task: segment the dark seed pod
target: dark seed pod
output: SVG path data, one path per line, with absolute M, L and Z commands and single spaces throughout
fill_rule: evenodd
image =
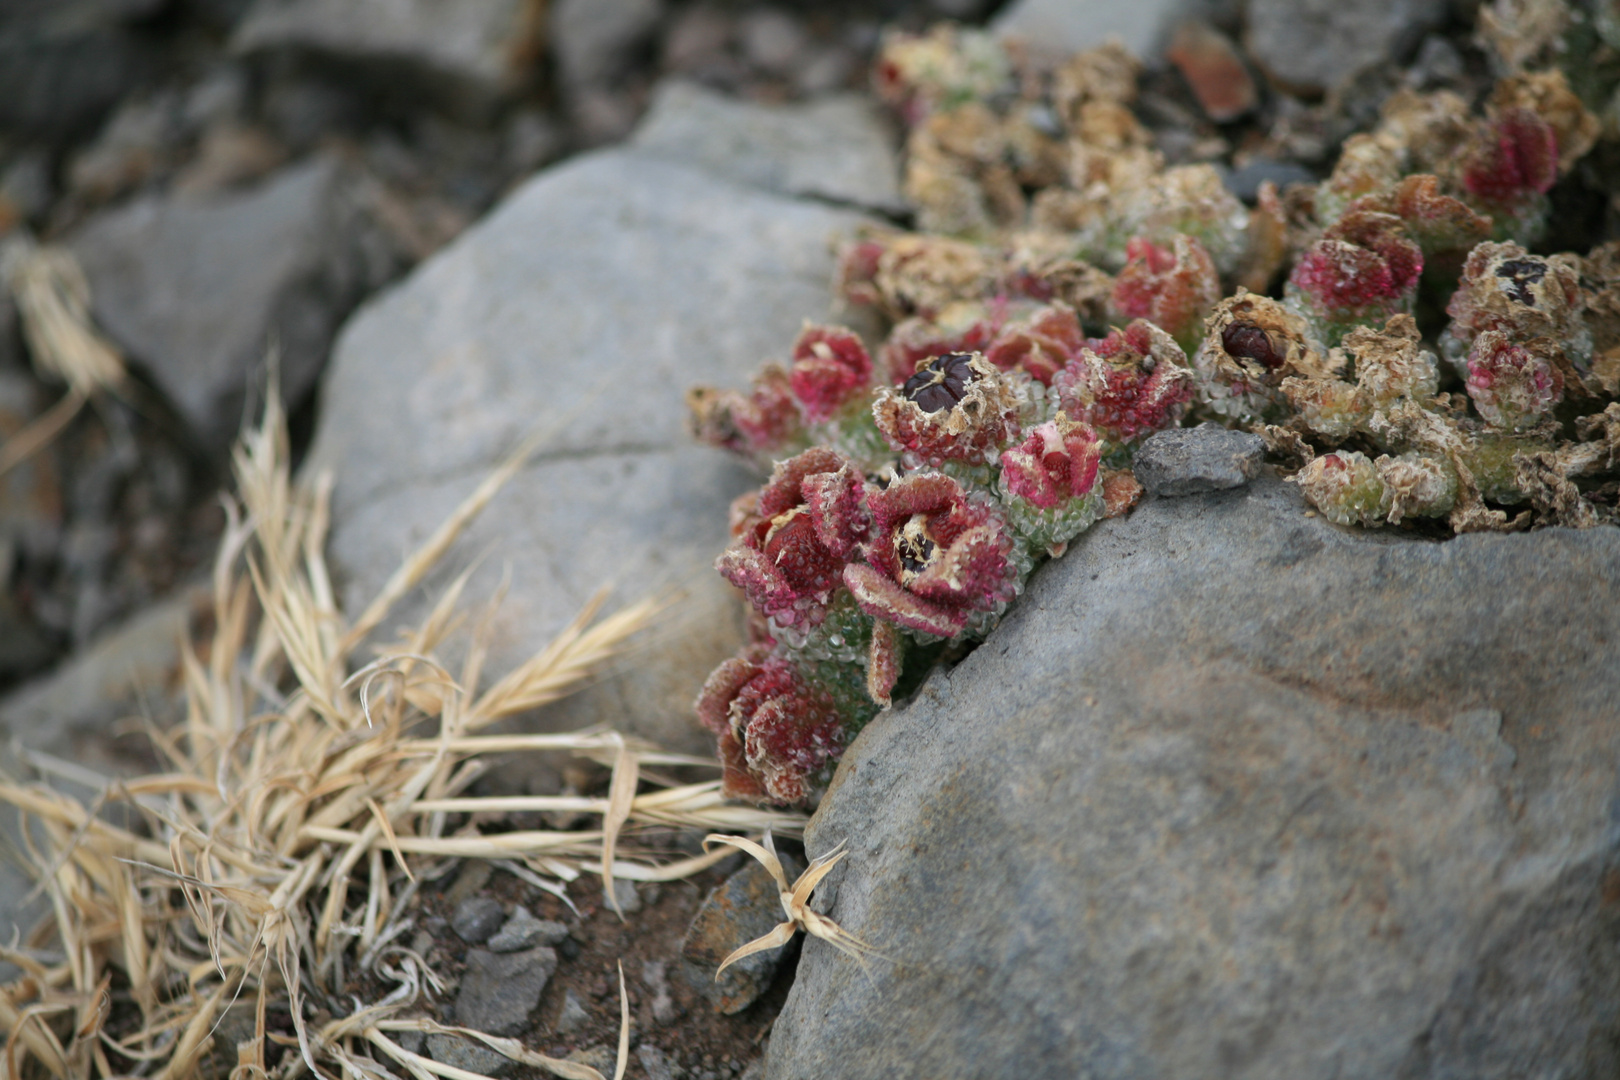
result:
M 933 413 L 951 409 L 963 399 L 969 385 L 977 376 L 971 367 L 972 353 L 947 353 L 931 359 L 926 366 L 907 379 L 902 388 L 905 398 L 918 406 L 924 413 Z

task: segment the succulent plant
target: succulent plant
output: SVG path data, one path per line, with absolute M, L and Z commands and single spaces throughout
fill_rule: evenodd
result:
M 1544 224 L 1549 189 L 1593 146 L 1599 126 L 1559 72 L 1510 72 L 1476 116 L 1457 94 L 1397 92 L 1374 127 L 1347 140 L 1332 174 L 1317 187 L 1284 195 L 1265 185 L 1252 212 L 1231 196 L 1209 165 L 1167 167 L 1131 110 L 1138 68 L 1116 45 L 1043 69 L 980 33 L 950 28 L 887 38 L 875 80 L 908 128 L 906 182 L 922 231 L 875 230 L 854 238 L 840 254 L 837 288 L 848 303 L 872 309 L 888 327 L 871 345 L 844 327 L 806 325 L 783 365 L 766 365 L 747 391 L 693 390 L 693 425 L 702 438 L 773 470 L 762 487 L 733 506 L 733 542 L 716 564 L 751 605 L 753 642 L 709 678 L 697 712 L 718 737 L 728 795 L 777 803 L 813 800 L 856 731 L 942 658 L 956 656 L 989 633 L 1042 561 L 1060 556 L 1098 520 L 1127 512 L 1143 492 L 1130 467 L 1140 441 L 1191 416 L 1260 431 L 1311 507 L 1338 525 L 1464 531 L 1613 522 L 1620 474 L 1620 243 L 1580 256 L 1526 251 Z M 1443 308 L 1450 323 L 1427 343 L 1413 314 Z M 1286 269 L 1282 300 L 1260 293 Z

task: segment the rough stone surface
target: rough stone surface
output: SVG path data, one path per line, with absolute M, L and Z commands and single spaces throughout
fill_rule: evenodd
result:
M 313 385 L 339 321 L 359 298 L 392 271 L 388 249 L 358 204 L 347 175 L 334 158 L 322 157 L 290 168 L 247 191 L 212 197 L 147 197 L 96 216 L 70 240 L 91 284 L 93 313 L 99 325 L 151 374 L 206 446 L 225 447 L 240 428 L 247 407 L 262 380 L 267 349 L 276 342 L 283 395 L 293 402 Z
M 1194 428 L 1174 429 L 1158 432 L 1148 438 L 1133 459 L 1133 473 L 1148 493 L 1166 497 L 1177 497 L 1238 487 L 1257 477 L 1264 463 L 1264 445 L 1259 436 L 1206 423 Z
M 691 83 L 674 81 L 662 84 L 648 114 L 632 139 L 632 145 L 643 152 L 690 162 L 728 180 L 789 196 L 804 196 L 897 214 L 907 209 L 899 188 L 894 147 L 898 141 L 876 104 L 865 94 L 837 94 L 806 103 L 769 110 L 724 96 Z
M 414 97 L 426 96 L 459 111 L 480 114 L 522 86 L 535 61 L 541 31 L 540 5 L 532 0 L 479 0 L 470 3 L 439 0 L 257 0 L 244 16 L 230 42 L 234 51 L 247 54 L 280 49 L 312 54 L 337 62 L 338 71 L 361 75 L 378 84 L 407 79 Z
M 511 952 L 539 945 L 557 946 L 568 937 L 567 927 L 559 922 L 537 919 L 524 907 L 518 905 L 496 933 L 484 943 L 491 952 Z
M 546 946 L 517 952 L 499 954 L 480 949 L 470 949 L 455 1005 L 455 1016 L 458 1024 L 494 1035 L 519 1035 L 529 1027 L 529 1018 L 558 963 L 556 952 Z
M 1246 42 L 1251 55 L 1270 77 L 1288 89 L 1315 94 L 1341 86 L 1360 71 L 1382 61 L 1397 59 L 1397 54 L 1417 45 L 1426 32 L 1444 23 L 1448 13 L 1448 0 L 1252 0 L 1248 9 L 1248 30 Z
M 590 1015 L 574 989 L 570 987 L 566 990 L 563 1003 L 554 1026 L 555 1032 L 560 1035 L 569 1034 L 586 1026 L 590 1021 Z
M 737 948 L 771 931 L 784 917 L 776 882 L 762 865 L 751 860 L 708 894 L 690 926 L 681 947 L 684 975 L 690 984 L 701 991 L 720 1014 L 734 1014 L 748 1007 L 769 987 L 787 947 L 759 952 L 737 961 L 716 979 L 715 973 L 724 958 Z M 779 855 L 790 884 L 804 869 L 789 856 Z
M 341 334 L 324 387 L 322 417 L 310 459 L 338 476 L 330 557 L 342 577 L 346 608 L 359 611 L 398 565 L 529 431 L 545 430 L 547 444 L 446 557 L 425 590 L 430 598 L 474 559 L 483 562 L 467 596 L 473 603 L 510 569 L 511 585 L 496 620 L 487 671 L 498 676 L 545 644 L 599 587 L 612 586 L 614 604 L 660 594 L 676 598 L 663 621 L 610 676 L 547 716 L 558 727 L 602 721 L 693 752 L 709 753 L 713 742 L 691 719 L 690 705 L 704 677 L 741 642 L 741 608 L 711 564 L 727 542 L 727 506 L 757 479 L 688 436 L 683 395 L 696 382 L 743 387 L 763 359 L 784 356 L 805 317 L 828 317 L 833 237 L 853 233 L 864 217 L 748 187 L 649 152 L 621 149 L 577 157 L 530 180 L 480 223 L 354 317 Z M 423 617 L 425 602 L 400 610 L 401 625 Z
M 557 0 L 551 5 L 550 38 L 565 85 L 575 88 L 602 83 L 620 74 L 633 57 L 634 51 L 652 35 L 663 15 L 663 0 Z
M 480 1042 L 459 1035 L 435 1033 L 428 1036 L 426 1040 L 428 1055 L 438 1062 L 485 1076 L 498 1077 L 510 1071 L 516 1066 L 515 1062 Z
M 1610 1077 L 1620 1068 L 1620 834 L 1619 609 L 1614 593 L 1620 530 L 1465 536 L 1440 544 L 1345 530 L 1307 516 L 1294 487 L 1267 476 L 1243 489 L 1141 504 L 1130 516 L 1102 523 L 1041 572 L 1004 624 L 949 674 L 936 674 L 910 704 L 872 722 L 851 746 L 807 834 L 812 856 L 849 841 L 831 917 L 896 960 L 872 962 L 870 981 L 848 957 L 810 940 L 769 1047 L 769 1077 L 1243 1077 L 1247 1078 Z
M 997 15 L 991 25 L 998 36 L 1019 39 L 1042 53 L 1065 54 L 1096 47 L 1115 37 L 1140 58 L 1156 55 L 1165 33 L 1177 14 L 1188 6 L 1185 0 L 1142 0 L 1132 3 L 1120 3 L 1115 0 L 1016 0 Z
M 506 917 L 499 901 L 487 896 L 473 896 L 458 904 L 451 918 L 451 927 L 460 938 L 470 944 L 482 944 L 503 928 Z M 508 952 L 516 950 L 491 947 L 492 952 Z
M 0 11 L 0 125 L 57 141 L 93 123 L 144 78 L 156 64 L 151 46 L 128 25 L 156 13 L 164 0 L 9 0 Z
M 84 740 L 123 716 L 139 712 L 161 722 L 170 719 L 164 706 L 178 688 L 180 663 L 179 644 L 195 620 L 209 610 L 210 602 L 208 589 L 198 584 L 150 607 L 103 634 L 62 666 L 0 698 L 0 741 L 72 758 L 98 768 L 105 759 L 88 751 Z

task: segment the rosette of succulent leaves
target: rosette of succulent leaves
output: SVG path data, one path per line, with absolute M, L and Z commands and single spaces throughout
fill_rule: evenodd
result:
M 904 185 L 919 230 L 874 230 L 851 241 L 841 255 L 838 288 L 848 305 L 873 309 L 888 329 L 872 346 L 850 328 L 807 324 L 781 364 L 765 365 L 748 389 L 694 388 L 689 400 L 698 437 L 755 462 L 769 479 L 732 506 L 732 542 L 716 565 L 751 605 L 752 643 L 712 673 L 695 707 L 717 738 L 730 796 L 795 804 L 817 797 L 848 742 L 875 713 L 991 630 L 1036 567 L 1101 518 L 1126 513 L 1141 492 L 1130 471 L 1134 448 L 1150 433 L 1193 417 L 1257 431 L 1318 512 L 1343 525 L 1377 526 L 1437 518 L 1430 532 L 1612 523 L 1620 434 L 1620 244 L 1582 254 L 1532 254 L 1546 221 L 1549 188 L 1596 143 L 1600 126 L 1557 69 L 1505 76 L 1478 112 L 1451 92 L 1397 92 L 1372 131 L 1350 137 L 1328 179 L 1282 193 L 1264 183 L 1252 209 L 1233 197 L 1211 165 L 1168 166 L 1131 110 L 1138 67 L 1122 49 L 1106 46 L 1041 69 L 984 34 L 947 26 L 885 42 L 874 81 L 907 127 Z M 1416 318 L 1420 298 L 1450 319 L 1425 343 Z

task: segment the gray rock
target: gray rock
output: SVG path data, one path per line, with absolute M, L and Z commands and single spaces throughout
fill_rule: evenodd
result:
M 105 755 L 91 753 L 88 743 L 112 721 L 137 712 L 159 723 L 178 718 L 167 713 L 168 695 L 180 677 L 179 643 L 210 607 L 209 589 L 201 585 L 189 587 L 145 609 L 100 636 L 58 668 L 0 698 L 0 743 L 18 742 L 22 746 L 100 767 Z
M 455 1017 L 458 1024 L 494 1035 L 519 1035 L 531 1025 L 529 1018 L 558 963 L 556 952 L 546 946 L 512 953 L 498 954 L 482 949 L 469 949 L 466 970 L 461 981 L 455 1005 Z
M 537 919 L 524 907 L 518 905 L 500 927 L 499 931 L 484 944 L 491 952 L 510 952 L 539 945 L 557 945 L 568 938 L 567 926 L 559 922 Z
M 1235 196 L 1252 206 L 1256 202 L 1261 184 L 1268 180 L 1275 184 L 1280 191 L 1292 184 L 1314 184 L 1318 178 L 1308 169 L 1295 163 L 1262 158 L 1257 158 L 1240 168 L 1222 174 L 1223 185 Z
M 990 25 L 999 37 L 1019 39 L 1034 50 L 1048 54 L 1066 54 L 1096 47 L 1115 36 L 1138 57 L 1149 58 L 1157 55 L 1168 27 L 1186 6 L 1185 0 L 1142 0 L 1132 3 L 1119 3 L 1114 0 L 1015 0 L 997 14 Z
M 1339 87 L 1361 71 L 1380 62 L 1395 59 L 1418 43 L 1426 33 L 1446 22 L 1449 0 L 1250 0 L 1246 43 L 1252 57 L 1275 82 L 1295 92 L 1318 93 Z
M 849 841 L 832 918 L 894 959 L 860 966 L 811 939 L 767 1052 L 769 1077 L 1178 1077 L 1313 1078 L 1613 1076 L 1620 1067 L 1620 962 L 1611 946 L 1620 930 L 1620 727 L 1613 722 L 1620 695 L 1620 606 L 1613 601 L 1620 529 L 1463 536 L 1443 544 L 1338 528 L 1306 513 L 1294 487 L 1265 476 L 1243 489 L 1143 504 L 1127 517 L 1102 523 L 1041 572 L 1005 622 L 950 674 L 935 674 L 911 703 L 873 721 L 850 747 L 807 833 L 812 855 Z
M 91 125 L 153 70 L 156 58 L 151 45 L 127 25 L 155 13 L 165 0 L 9 0 L 0 14 L 0 126 L 59 141 Z
M 738 22 L 738 39 L 744 58 L 756 67 L 776 75 L 790 75 L 811 42 L 807 29 L 792 14 L 779 8 L 763 7 L 743 14 Z
M 644 960 L 642 968 L 642 981 L 652 995 L 650 1009 L 653 1019 L 657 1024 L 666 1026 L 675 1020 L 679 1014 L 670 991 L 667 980 L 667 966 L 664 961 Z
M 637 49 L 649 39 L 663 18 L 664 8 L 662 0 L 559 0 L 551 5 L 550 39 L 565 86 L 573 90 L 605 83 L 621 74 L 631 61 Z
M 670 81 L 661 84 L 650 110 L 632 140 L 632 145 L 646 153 L 686 162 L 738 183 L 785 195 L 809 197 L 894 214 L 904 212 L 906 204 L 900 192 L 895 152 L 896 138 L 873 101 L 867 95 L 839 94 L 804 104 L 767 108 L 733 99 L 688 82 Z
M 428 1036 L 426 1042 L 428 1054 L 435 1061 L 489 1077 L 499 1077 L 512 1070 L 517 1063 L 480 1042 L 460 1035 L 434 1033 Z
M 784 920 L 777 883 L 761 864 L 751 860 L 708 894 L 691 923 L 682 944 L 683 973 L 689 984 L 704 994 L 718 1013 L 734 1014 L 750 1006 L 769 986 L 787 948 L 764 950 L 735 962 L 716 978 L 719 966 L 733 950 L 767 933 Z M 790 856 L 780 856 L 790 884 L 804 869 Z
M 450 923 L 451 927 L 460 938 L 470 944 L 482 944 L 503 927 L 506 917 L 500 902 L 489 896 L 473 896 L 460 902 L 453 912 Z M 510 952 L 516 950 L 491 947 L 492 952 Z
M 694 753 L 710 753 L 713 742 L 691 719 L 691 703 L 706 674 L 741 643 L 741 611 L 733 593 L 711 568 L 727 541 L 727 506 L 757 479 L 716 451 L 693 445 L 682 395 L 696 382 L 743 387 L 763 358 L 785 355 L 806 316 L 823 318 L 831 305 L 829 239 L 855 231 L 865 217 L 735 184 L 704 170 L 631 148 L 579 156 L 530 180 L 478 224 L 356 315 L 340 336 L 323 390 L 323 413 L 309 459 L 337 475 L 331 556 L 348 610 L 361 610 L 411 547 L 426 537 L 527 432 L 545 430 L 548 443 L 446 556 L 424 599 L 401 608 L 396 626 L 420 620 L 438 589 L 479 558 L 468 601 L 494 588 L 507 565 L 513 573 L 486 671 L 498 676 L 543 646 L 599 587 L 613 586 L 613 604 L 661 593 L 677 600 L 657 630 L 603 680 L 545 715 L 553 730 L 600 721 Z
M 637 1048 L 637 1057 L 648 1080 L 674 1080 L 674 1074 L 663 1052 L 653 1044 L 643 1042 Z
M 643 905 L 641 893 L 634 882 L 620 878 L 616 878 L 613 883 L 613 890 L 618 909 L 622 914 L 630 914 L 640 911 Z
M 564 1000 L 555 1025 L 555 1034 L 566 1035 L 580 1029 L 589 1023 L 590 1017 L 574 989 L 570 988 L 565 991 Z
M 533 68 L 542 28 L 536 15 L 539 6 L 527 0 L 479 0 L 475 2 L 446 2 L 442 0 L 256 0 L 233 33 L 230 47 L 241 55 L 283 50 L 335 61 L 339 69 L 383 91 L 406 84 L 415 104 L 423 97 L 466 116 L 479 116 L 524 87 Z
M 392 253 L 364 211 L 353 178 L 333 158 L 323 157 L 287 169 L 243 192 L 209 197 L 147 197 L 96 216 L 69 241 L 91 284 L 93 313 L 99 325 L 151 374 L 206 446 L 220 449 L 235 436 L 263 380 L 267 349 L 277 346 L 282 392 L 287 401 L 297 401 L 313 386 L 337 324 L 358 298 L 393 271 Z
M 19 219 L 25 220 L 37 217 L 45 212 L 54 194 L 50 157 L 43 149 L 37 148 L 19 154 L 0 171 L 0 207 L 9 208 L 9 213 Z
M 1172 429 L 1155 433 L 1145 441 L 1133 459 L 1132 471 L 1148 493 L 1164 497 L 1177 497 L 1238 487 L 1257 477 L 1264 462 L 1264 444 L 1259 436 L 1206 423 L 1194 428 Z

